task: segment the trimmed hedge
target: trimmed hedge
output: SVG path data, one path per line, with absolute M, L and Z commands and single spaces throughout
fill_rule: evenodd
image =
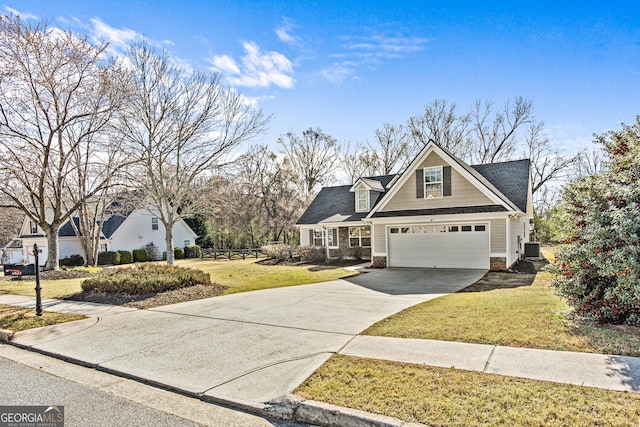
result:
M 136 262 L 146 262 L 148 259 L 147 253 L 145 249 L 137 249 L 133 250 L 133 261 Z
M 185 258 L 201 258 L 202 254 L 200 246 L 196 245 L 189 245 L 184 248 L 184 254 Z
M 72 255 L 59 260 L 59 265 L 62 267 L 75 267 L 84 266 L 84 258 L 80 255 Z
M 111 251 L 107 251 L 109 252 L 100 252 L 98 255 L 98 265 L 115 265 L 119 264 L 120 260 L 120 254 L 117 252 Z
M 84 280 L 81 285 L 82 289 L 86 292 L 141 294 L 179 289 L 200 284 L 211 285 L 210 275 L 199 270 L 182 267 L 164 265 L 146 264 L 128 268 L 119 268 L 89 279 Z
M 117 252 L 119 253 L 120 257 L 119 264 L 128 264 L 132 263 L 133 257 L 132 259 L 132 254 L 130 251 L 126 250 L 118 250 Z
M 174 257 L 176 260 L 185 258 L 185 252 L 183 248 L 175 248 L 174 251 Z

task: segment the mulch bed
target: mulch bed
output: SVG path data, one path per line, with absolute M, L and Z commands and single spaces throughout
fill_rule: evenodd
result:
M 490 271 L 484 277 L 474 284 L 460 291 L 461 292 L 480 292 L 498 289 L 502 289 L 515 288 L 525 286 L 529 286 L 534 282 L 536 274 L 539 269 L 544 263 L 540 262 L 533 263 L 527 260 L 520 260 L 508 270 L 502 271 Z
M 213 297 L 220 295 L 227 287 L 216 284 L 210 285 L 197 285 L 169 291 L 137 295 L 123 294 L 119 293 L 113 294 L 90 292 L 82 292 L 68 297 L 69 300 L 81 301 L 123 306 L 140 309 L 146 309 L 166 305 Z

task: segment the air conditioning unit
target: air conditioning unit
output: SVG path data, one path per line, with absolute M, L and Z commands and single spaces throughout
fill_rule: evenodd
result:
M 540 243 L 538 242 L 527 242 L 525 243 L 524 244 L 524 250 L 525 254 L 524 254 L 526 258 L 540 258 Z

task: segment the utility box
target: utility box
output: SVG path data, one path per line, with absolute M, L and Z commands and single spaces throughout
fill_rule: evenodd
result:
M 540 258 L 540 243 L 538 242 L 526 242 L 525 244 L 524 242 L 524 247 L 525 257 L 528 258 Z

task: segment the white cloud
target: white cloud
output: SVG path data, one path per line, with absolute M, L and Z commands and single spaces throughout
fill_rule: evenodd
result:
M 275 29 L 275 33 L 279 40 L 284 43 L 288 44 L 295 45 L 299 44 L 299 39 L 295 36 L 292 33 L 295 27 L 291 20 L 285 18 L 283 24 Z
M 240 70 L 236 63 L 234 59 L 227 55 L 222 55 L 220 56 L 215 56 L 211 61 L 215 70 L 221 72 L 224 74 L 240 74 Z
M 133 30 L 125 28 L 123 29 L 118 29 L 110 26 L 102 21 L 98 18 L 92 18 L 90 21 L 92 25 L 91 32 L 91 36 L 97 41 L 107 41 L 121 49 L 127 49 L 127 47 L 137 40 L 142 38 L 141 34 Z
M 293 71 L 293 65 L 283 54 L 272 51 L 263 53 L 255 43 L 251 42 L 244 42 L 243 47 L 245 51 L 245 55 L 241 58 L 241 64 L 238 64 L 234 59 L 227 55 L 215 56 L 209 60 L 212 65 L 212 69 L 225 75 L 229 83 L 234 86 L 247 87 L 268 87 L 272 85 L 284 88 L 290 88 L 294 86 L 296 80 L 292 77 Z
M 320 73 L 325 79 L 334 84 L 338 85 L 342 83 L 348 79 L 356 79 L 354 63 L 349 61 L 339 63 L 335 63 L 321 70 Z
M 18 16 L 23 19 L 27 19 L 38 20 L 39 18 L 38 16 L 28 13 L 19 11 L 15 9 L 8 6 L 3 7 L 7 12 L 16 16 Z
M 342 50 L 329 56 L 341 60 L 320 71 L 325 79 L 334 84 L 340 84 L 347 79 L 357 79 L 358 68 L 372 68 L 384 61 L 401 59 L 407 56 L 424 50 L 429 40 L 425 38 L 404 35 L 397 33 L 390 35 L 383 33 L 369 31 L 368 35 L 354 35 L 342 37 Z

